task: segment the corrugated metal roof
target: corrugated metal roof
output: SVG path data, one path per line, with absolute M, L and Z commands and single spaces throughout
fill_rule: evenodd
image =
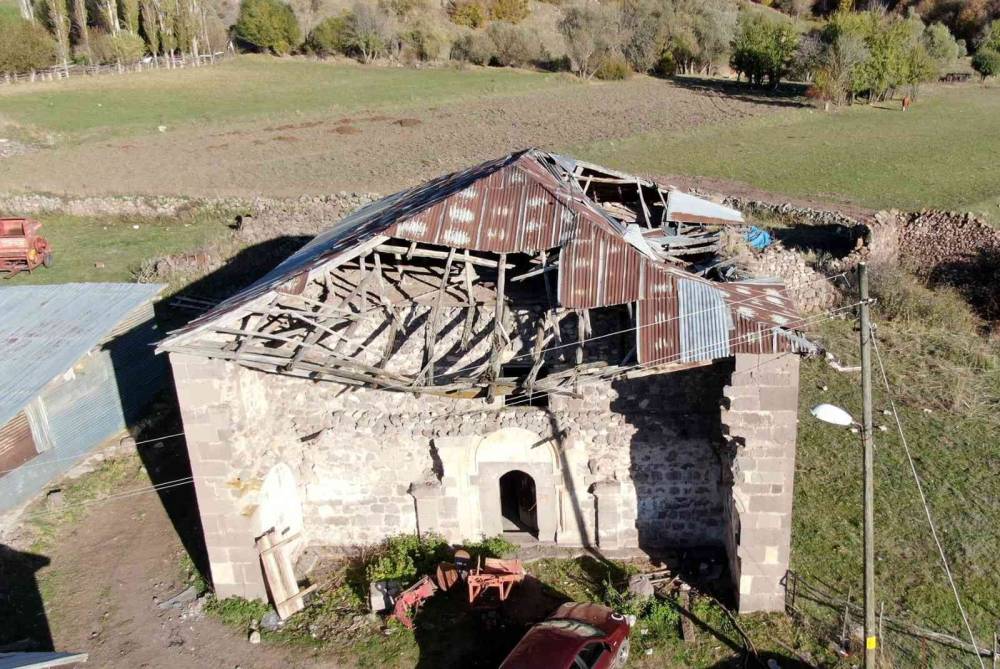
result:
M 130 313 L 155 297 L 165 287 L 157 284 L 121 284 L 92 283 L 36 286 L 0 287 L 0 425 L 4 424 L 28 403 L 49 382 L 72 367 L 76 361 L 103 340 Z

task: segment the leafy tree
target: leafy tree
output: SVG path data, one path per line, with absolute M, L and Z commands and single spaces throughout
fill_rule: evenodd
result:
M 946 26 L 942 23 L 933 23 L 926 27 L 922 36 L 922 42 L 928 54 L 940 67 L 945 68 L 953 65 L 956 60 L 965 55 L 963 46 L 961 46 Z
M 663 50 L 666 26 L 663 13 L 660 6 L 651 0 L 621 0 L 618 14 L 621 49 L 623 56 L 632 70 L 639 72 L 648 72 L 655 66 Z
M 787 74 L 798 45 L 799 38 L 791 24 L 786 20 L 773 19 L 758 12 L 747 12 L 740 15 L 737 32 L 733 41 L 730 63 L 736 72 L 745 75 L 750 83 L 755 86 L 763 86 L 765 82 L 772 88 L 776 88 L 781 79 Z
M 57 46 L 55 41 L 42 25 L 12 15 L 0 14 L 0 73 L 16 73 L 45 68 L 55 64 L 57 57 Z
M 259 49 L 281 55 L 287 54 L 301 42 L 301 32 L 293 10 L 289 5 L 279 0 L 243 0 L 235 27 L 235 34 L 238 39 Z M 183 33 L 191 34 L 186 21 L 182 21 Z M 182 11 L 178 16 L 185 17 L 186 12 Z
M 989 77 L 1000 76 L 1000 51 L 995 50 L 984 46 L 977 50 L 972 59 L 972 67 L 979 73 L 983 80 Z
M 727 0 L 666 0 L 664 7 L 664 23 L 666 32 L 664 50 L 668 52 L 677 72 L 689 74 L 699 72 L 709 73 L 728 56 L 732 39 L 735 33 L 737 18 L 736 4 Z
M 76 31 L 76 41 L 77 51 L 89 64 L 92 60 L 90 49 L 90 43 L 88 21 L 87 9 L 85 0 L 73 0 L 72 5 L 73 17 L 73 21 Z
M 984 28 L 982 36 L 978 43 L 978 49 L 986 48 L 1000 53 L 1000 18 L 993 21 Z
M 350 16 L 346 12 L 338 16 L 326 18 L 315 26 L 309 34 L 305 42 L 306 48 L 313 53 L 325 57 L 337 53 L 346 53 L 350 43 Z
M 810 33 L 800 39 L 792 60 L 789 76 L 800 81 L 811 82 L 816 71 L 823 65 L 824 51 L 824 44 L 817 33 Z
M 845 32 L 833 35 L 824 46 L 820 65 L 814 75 L 814 85 L 810 92 L 815 97 L 839 105 L 852 95 L 857 88 L 856 79 L 861 68 L 870 56 L 862 38 L 858 35 Z
M 586 4 L 566 6 L 557 27 L 564 39 L 573 70 L 580 77 L 589 79 L 593 77 L 603 57 L 612 49 L 617 46 L 617 38 L 615 28 L 617 21 L 612 8 L 607 6 Z
M 395 32 L 394 16 L 367 2 L 356 2 L 350 11 L 348 26 L 348 52 L 356 56 L 363 62 L 369 62 L 385 53 L 389 47 Z
M 445 42 L 440 33 L 426 20 L 418 19 L 403 30 L 399 36 L 404 48 L 404 55 L 408 58 L 420 61 L 427 61 L 436 60 L 442 52 Z

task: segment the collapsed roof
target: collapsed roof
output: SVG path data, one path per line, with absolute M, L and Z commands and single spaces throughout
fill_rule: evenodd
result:
M 557 391 L 584 374 L 615 374 L 639 368 L 671 368 L 727 357 L 737 352 L 768 353 L 812 349 L 794 326 L 801 321 L 781 283 L 711 281 L 703 275 L 718 262 L 721 226 L 744 223 L 740 212 L 636 177 L 533 148 L 434 179 L 361 208 L 319 235 L 246 290 L 230 298 L 163 341 L 158 349 L 229 359 L 265 371 L 386 388 L 469 396 L 503 394 L 521 389 Z M 391 359 L 402 351 L 401 337 L 423 333 L 423 361 L 414 369 L 393 368 Z M 621 336 L 632 343 L 621 360 L 586 359 L 589 352 L 606 358 L 591 341 Z M 446 343 L 445 325 L 457 310 L 465 313 L 461 339 Z M 500 367 L 525 359 L 522 372 L 506 378 Z M 493 313 L 473 342 L 480 311 Z M 564 342 L 573 330 L 575 355 L 567 355 Z

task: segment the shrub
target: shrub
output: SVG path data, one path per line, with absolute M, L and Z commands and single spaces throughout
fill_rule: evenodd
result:
M 114 63 L 131 64 L 139 61 L 145 53 L 145 43 L 141 37 L 132 33 L 122 31 L 115 35 L 104 33 L 93 35 L 91 39 L 91 51 L 93 59 L 100 63 Z
M 631 74 L 631 69 L 627 60 L 621 54 L 606 54 L 599 63 L 595 72 L 595 77 L 602 80 L 626 80 Z
M 401 33 L 400 38 L 404 48 L 404 56 L 420 61 L 427 61 L 439 59 L 446 40 L 434 28 L 424 21 L 418 21 Z
M 493 20 L 500 21 L 504 21 L 513 24 L 517 24 L 529 15 L 529 9 L 528 0 L 493 0 L 490 9 L 490 16 Z
M 41 25 L 27 21 L 15 16 L 0 15 L 0 73 L 13 73 L 48 67 L 56 63 L 56 42 Z
M 488 65 L 495 56 L 495 45 L 487 34 L 472 32 L 460 36 L 453 42 L 450 54 L 451 59 L 462 62 L 467 62 L 479 65 Z
M 326 18 L 314 27 L 307 38 L 305 44 L 306 48 L 311 52 L 324 57 L 337 53 L 345 53 L 349 45 L 349 17 L 346 13 L 339 16 Z
M 1000 76 L 1000 52 L 986 47 L 981 47 L 974 55 L 971 63 L 976 72 L 979 73 L 983 80 L 989 77 Z
M 451 0 L 447 7 L 447 12 L 451 21 L 456 24 L 476 29 L 486 24 L 488 16 L 488 10 L 480 0 Z
M 663 77 L 670 77 L 675 75 L 678 69 L 677 63 L 671 50 L 667 49 L 663 49 L 660 54 L 653 67 L 653 73 L 658 76 Z
M 235 34 L 238 39 L 263 51 L 269 51 L 279 55 L 287 54 L 301 43 L 301 31 L 293 10 L 289 5 L 279 0 L 242 0 L 239 14 L 235 27 Z
M 439 561 L 450 559 L 450 547 L 444 539 L 436 535 L 427 534 L 422 537 L 415 534 L 400 534 L 386 539 L 378 548 L 366 565 L 365 574 L 369 582 L 384 580 L 400 580 L 406 583 L 412 583 L 421 575 L 430 573 Z
M 463 546 L 470 554 L 473 561 L 478 557 L 485 558 L 501 558 L 513 553 L 518 549 L 516 545 L 504 539 L 502 535 L 498 535 L 491 537 L 485 537 L 479 541 L 474 543 L 467 543 Z
M 499 21 L 489 25 L 486 32 L 494 47 L 494 62 L 501 66 L 523 66 L 531 62 L 541 55 L 541 46 L 537 36 L 521 27 L 505 22 Z

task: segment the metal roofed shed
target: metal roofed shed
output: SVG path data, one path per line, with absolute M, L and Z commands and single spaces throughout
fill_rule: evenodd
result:
M 79 457 L 125 427 L 159 388 L 166 370 L 149 345 L 158 338 L 152 303 L 164 286 L 151 284 L 105 284 L 95 283 L 4 287 L 0 289 L 0 405 L 0 511 L 13 507 L 39 491 L 54 477 L 68 470 Z

